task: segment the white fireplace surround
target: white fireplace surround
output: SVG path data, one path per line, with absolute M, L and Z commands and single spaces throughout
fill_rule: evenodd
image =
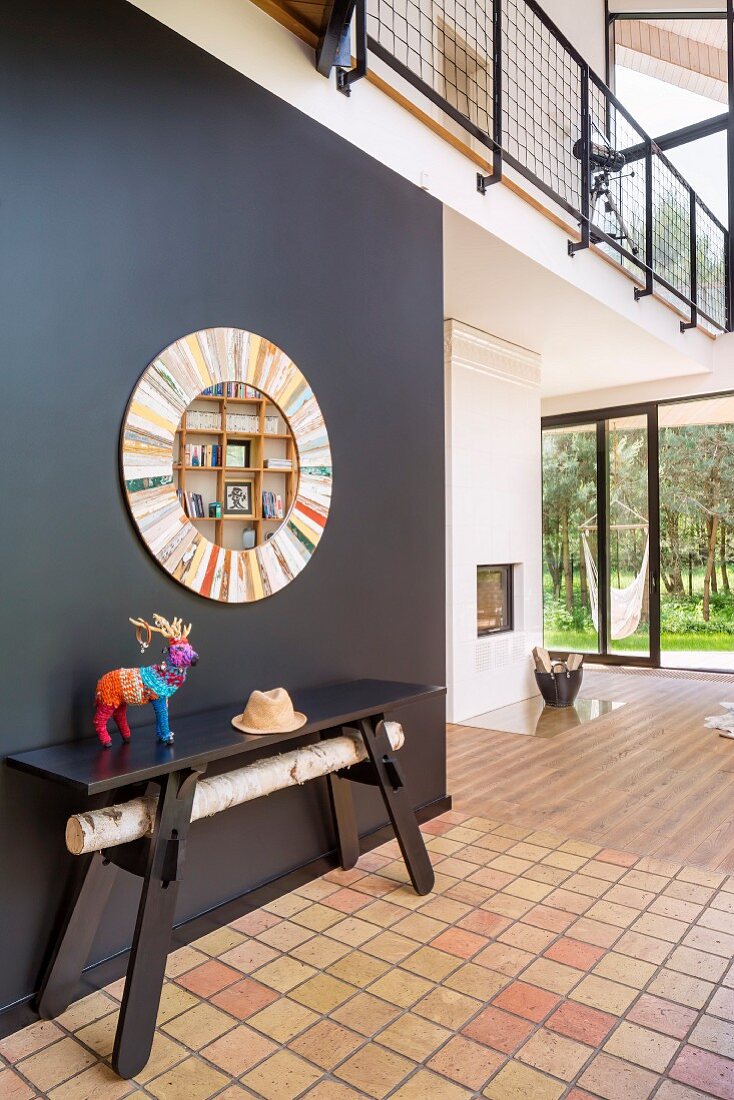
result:
M 457 723 L 536 693 L 529 650 L 542 641 L 540 389 L 541 365 L 539 355 L 452 319 L 445 323 L 447 478 L 447 528 L 448 720 Z M 513 564 L 514 630 L 481 637 L 477 636 L 477 566 L 494 562 Z

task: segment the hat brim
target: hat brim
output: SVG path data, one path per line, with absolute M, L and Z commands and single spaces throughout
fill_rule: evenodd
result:
M 231 725 L 241 732 L 253 735 L 265 736 L 269 736 L 296 731 L 307 723 L 307 716 L 299 712 L 294 712 L 294 719 L 293 723 L 286 726 L 282 726 L 276 729 L 269 729 L 253 728 L 244 724 L 243 720 L 243 715 L 237 715 L 231 719 Z

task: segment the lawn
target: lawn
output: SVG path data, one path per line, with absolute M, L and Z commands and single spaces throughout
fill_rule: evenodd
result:
M 703 569 L 693 573 L 693 597 L 672 597 L 664 591 L 661 595 L 661 648 L 663 652 L 697 651 L 706 652 L 734 650 L 734 594 L 724 592 L 712 595 L 709 622 L 703 620 L 702 607 Z M 544 576 L 544 594 L 545 646 L 551 649 L 590 651 L 597 651 L 597 634 L 592 622 L 588 600 L 582 600 L 578 579 L 574 576 L 574 612 L 568 613 L 563 597 L 560 601 L 553 598 L 551 578 L 546 572 Z M 643 621 L 634 636 L 614 641 L 611 647 L 611 652 L 628 653 L 647 652 L 648 626 Z M 622 575 L 620 581 L 622 586 L 629 584 L 634 577 Z
M 682 634 L 661 633 L 661 648 L 662 652 L 685 651 L 698 651 L 705 652 L 734 650 L 734 636 L 728 633 L 719 633 L 703 634 L 698 633 Z M 553 630 L 546 627 L 544 634 L 544 643 L 547 648 L 553 650 L 575 650 L 588 652 L 597 650 L 597 636 L 595 631 L 571 630 Z M 628 638 L 614 641 L 611 652 L 625 652 L 638 653 L 647 651 L 647 634 L 638 633 Z

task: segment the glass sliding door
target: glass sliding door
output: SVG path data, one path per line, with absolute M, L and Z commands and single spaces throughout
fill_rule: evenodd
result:
M 599 633 L 592 610 L 593 602 L 591 594 L 598 581 L 598 537 L 596 527 L 598 485 L 597 457 L 598 435 L 596 422 L 544 430 L 542 452 L 543 474 L 543 582 L 545 647 L 552 650 L 599 653 Z
M 661 633 L 661 662 L 665 667 L 702 668 L 734 670 L 734 433 L 734 395 L 665 404 L 659 406 Z
M 651 651 L 650 621 L 650 502 L 648 438 L 648 413 L 610 418 L 605 421 L 607 494 L 606 510 L 606 597 L 607 603 L 605 651 L 610 654 L 649 658 Z
M 559 417 L 557 423 L 543 423 L 543 550 L 544 638 L 546 648 L 557 653 L 582 652 L 612 663 L 652 664 L 658 657 L 658 619 L 655 558 L 657 542 L 657 481 L 649 475 L 650 461 L 657 461 L 657 411 L 653 406 L 635 409 L 624 415 L 593 414 L 574 423 L 574 418 Z
M 734 392 L 551 417 L 543 420 L 543 573 L 545 646 L 560 655 L 576 649 L 605 662 L 734 672 Z

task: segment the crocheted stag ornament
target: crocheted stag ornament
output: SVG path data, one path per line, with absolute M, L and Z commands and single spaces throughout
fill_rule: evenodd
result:
M 175 619 L 170 623 L 160 615 L 154 614 L 154 627 L 142 619 L 129 619 L 136 628 L 136 636 L 143 653 L 150 643 L 153 631 L 159 633 L 168 641 L 161 663 L 140 668 L 122 668 L 105 673 L 97 683 L 95 699 L 94 726 L 101 745 L 106 748 L 111 747 L 112 741 L 107 729 L 108 720 L 113 717 L 124 743 L 129 742 L 131 734 L 126 715 L 127 705 L 140 705 L 150 702 L 155 712 L 157 740 L 165 744 L 171 744 L 175 736 L 169 727 L 168 712 L 168 700 L 185 681 L 188 668 L 197 663 L 198 655 L 188 641 L 191 624 L 184 628 L 181 619 Z

